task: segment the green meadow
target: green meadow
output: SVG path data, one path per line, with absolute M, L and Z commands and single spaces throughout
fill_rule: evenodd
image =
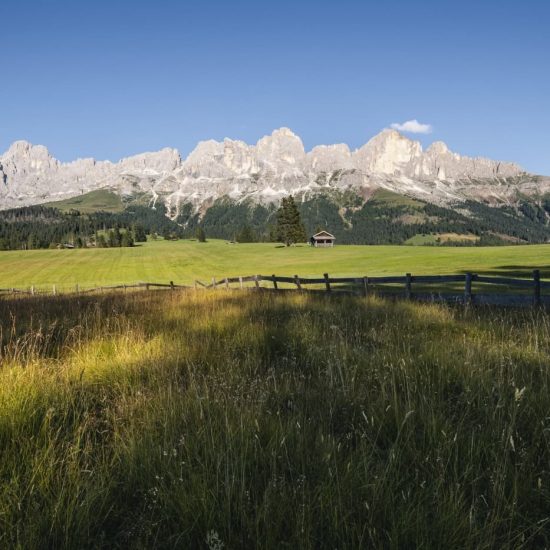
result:
M 0 296 L 0 548 L 209 548 L 523 548 L 550 546 L 550 455 L 548 411 L 550 407 L 550 315 L 542 308 L 513 309 L 396 302 L 381 298 L 299 293 L 144 290 L 51 296 Z M 529 277 L 534 267 L 550 278 L 549 248 L 545 245 L 497 247 L 339 246 L 331 249 L 263 244 L 156 240 L 131 248 L 20 251 L 0 253 L 0 288 L 56 285 L 60 290 L 139 281 L 189 283 L 196 279 L 256 274 L 353 275 L 479 273 Z
M 263 274 L 319 276 L 326 272 L 333 276 L 352 276 L 394 274 L 451 274 L 469 271 L 479 273 L 512 276 L 530 276 L 532 269 L 540 268 L 544 277 L 550 277 L 550 245 L 490 247 L 356 246 L 336 246 L 332 249 L 317 249 L 306 246 L 283 247 L 272 243 L 250 244 L 230 244 L 220 240 L 209 240 L 206 244 L 188 240 L 170 241 L 159 240 L 148 242 L 134 248 L 17 251 L 0 252 L 0 288 L 13 287 L 48 287 L 55 284 L 61 289 L 79 284 L 82 288 L 119 283 L 158 282 L 192 283 L 195 278 L 208 281 L 213 277 L 220 278 L 231 276 Z

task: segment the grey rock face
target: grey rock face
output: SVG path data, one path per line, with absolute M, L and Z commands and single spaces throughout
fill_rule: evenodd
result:
M 273 202 L 290 193 L 305 197 L 327 189 L 350 190 L 366 195 L 373 189 L 381 187 L 441 204 L 469 198 L 509 201 L 518 192 L 536 193 L 550 190 L 550 181 L 525 174 L 517 164 L 461 156 L 450 151 L 443 142 L 435 142 L 424 151 L 420 143 L 409 139 L 394 130 L 384 130 L 354 152 L 345 144 L 318 146 L 306 153 L 301 139 L 287 128 L 280 128 L 251 146 L 239 140 L 201 141 L 183 162 L 177 150 L 168 148 L 123 159 L 116 163 L 91 159 L 81 159 L 68 163 L 61 163 L 52 157 L 44 146 L 35 146 L 23 141 L 15 142 L 0 158 L 0 208 L 37 204 L 70 197 L 101 188 L 111 188 L 124 195 L 139 192 L 149 194 L 152 201 L 162 197 L 169 207 L 172 214 L 177 214 L 179 205 L 190 201 L 198 207 L 223 195 L 238 200 L 248 198 L 260 202 Z

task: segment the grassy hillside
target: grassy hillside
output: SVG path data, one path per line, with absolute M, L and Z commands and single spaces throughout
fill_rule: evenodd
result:
M 550 318 L 546 312 L 482 310 L 354 299 L 230 292 L 142 292 L 94 297 L 3 300 L 0 307 L 0 351 L 0 547 L 9 548 L 278 548 L 540 548 L 550 546 L 550 446 L 548 437 L 550 401 Z
M 90 213 L 99 211 L 112 212 L 120 212 L 124 210 L 124 205 L 119 195 L 107 189 L 101 189 L 78 196 L 60 201 L 46 203 L 45 206 L 54 207 L 63 212 L 67 212 L 73 210 L 77 210 L 83 213 Z
M 479 237 L 474 235 L 450 233 L 435 233 L 433 234 L 418 234 L 404 242 L 404 244 L 417 246 L 428 245 L 435 245 L 451 243 L 471 244 L 479 241 Z
M 415 199 L 384 189 L 379 189 L 375 191 L 370 200 L 375 204 L 380 205 L 384 205 L 390 207 L 401 207 L 420 210 L 424 208 L 425 203 Z
M 10 251 L 0 252 L 0 288 L 36 285 L 73 285 L 79 283 L 82 287 L 118 283 L 129 283 L 141 281 L 191 283 L 195 278 L 209 280 L 212 276 L 219 277 L 258 274 L 317 276 L 327 272 L 335 276 L 398 274 L 444 274 L 468 271 L 494 274 L 529 275 L 532 269 L 541 268 L 543 277 L 550 277 L 550 246 L 544 245 L 474 248 L 382 246 L 337 246 L 332 249 L 316 249 L 304 245 L 287 248 L 272 243 L 252 244 L 227 244 L 223 241 L 211 240 L 206 243 L 191 241 L 165 241 L 161 239 L 131 248 L 59 250 Z

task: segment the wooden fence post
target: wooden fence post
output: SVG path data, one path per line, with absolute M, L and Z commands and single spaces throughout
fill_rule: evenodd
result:
M 243 283 L 242 276 L 239 276 L 239 282 L 241 291 L 243 288 Z
M 229 290 L 229 282 L 227 276 L 225 279 L 225 286 L 226 290 Z
M 31 295 L 34 295 L 35 291 L 34 285 L 32 285 L 30 291 L 31 289 Z
M 298 290 L 302 290 L 301 285 L 300 279 L 299 279 L 298 275 L 294 275 L 295 284 L 296 284 Z
M 405 292 L 405 296 L 407 300 L 410 300 L 412 295 L 412 277 L 410 273 L 406 273 Z
M 216 283 L 217 285 L 215 277 L 212 277 L 212 288 L 216 288 Z
M 175 289 L 173 281 L 170 281 L 170 286 L 171 290 L 174 290 Z
M 328 273 L 324 273 L 324 277 L 326 289 L 327 292 L 331 292 L 330 281 Z
M 467 305 L 471 303 L 472 297 L 472 273 L 466 273 L 465 282 L 464 299 L 464 303 Z
M 533 270 L 534 288 L 534 305 L 536 306 L 540 306 L 541 302 L 541 291 L 540 274 L 540 270 L 536 269 L 537 270 Z
M 272 278 L 275 291 L 276 290 L 278 289 L 275 273 L 274 275 L 273 273 Z
M 254 278 L 255 285 L 256 289 L 259 289 L 260 288 L 259 283 L 259 275 L 255 275 Z
M 363 279 L 363 284 L 364 296 L 367 297 L 368 295 L 368 287 L 369 281 L 367 276 L 364 276 Z
M 54 297 L 56 294 L 56 286 L 55 283 L 52 287 L 52 293 Z

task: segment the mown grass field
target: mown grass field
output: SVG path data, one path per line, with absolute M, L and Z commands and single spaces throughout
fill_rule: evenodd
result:
M 71 287 L 78 283 L 82 288 L 116 283 L 159 282 L 191 283 L 195 278 L 209 281 L 211 277 L 263 274 L 319 276 L 326 272 L 333 276 L 400 275 L 409 272 L 416 274 L 453 274 L 467 271 L 510 276 L 530 276 L 533 268 L 540 268 L 543 277 L 550 277 L 550 245 L 491 247 L 418 247 L 396 246 L 337 246 L 332 249 L 316 249 L 304 245 L 286 248 L 272 243 L 252 244 L 228 244 L 224 241 L 211 240 L 206 243 L 191 241 L 171 241 L 157 240 L 133 248 L 18 251 L 0 252 L 0 288 L 56 285 L 60 288 Z
M 550 546 L 550 316 L 543 310 L 468 309 L 361 298 L 251 292 L 161 292 L 1 299 L 0 311 L 0 548 L 331 548 L 542 548 Z

